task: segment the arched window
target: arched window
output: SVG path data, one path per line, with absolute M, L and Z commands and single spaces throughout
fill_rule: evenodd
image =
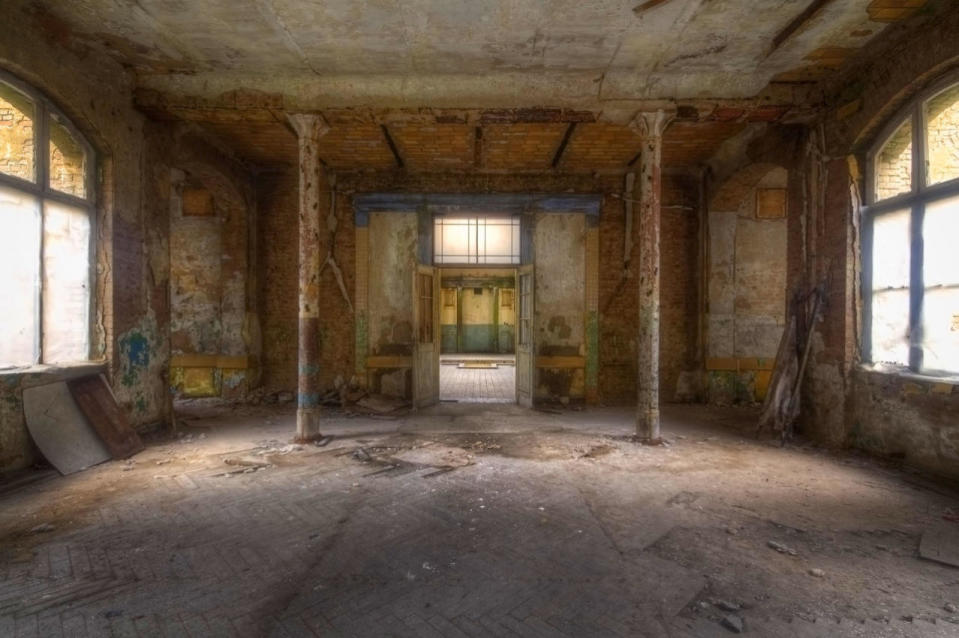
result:
M 93 186 L 94 156 L 91 147 L 51 102 L 30 87 L 5 74 L 0 74 L 0 274 L 0 367 L 88 360 L 90 355 L 90 327 L 93 254 L 92 245 L 94 215 Z
M 871 362 L 906 366 L 914 372 L 933 374 L 959 374 L 959 82 L 939 85 L 921 95 L 889 125 L 868 157 L 866 204 L 863 221 L 864 358 Z

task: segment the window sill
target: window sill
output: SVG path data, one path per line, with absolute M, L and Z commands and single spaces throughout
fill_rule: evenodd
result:
M 959 375 L 946 375 L 938 376 L 934 375 L 917 373 L 904 366 L 900 366 L 887 364 L 872 364 L 866 363 L 860 365 L 859 369 L 864 372 L 880 375 L 892 376 L 913 382 L 929 384 L 942 384 L 952 386 L 959 386 Z
M 90 361 L 58 364 L 45 364 L 0 368 L 0 378 L 16 376 L 23 377 L 20 387 L 24 388 L 48 384 L 106 372 L 107 368 L 106 362 L 100 361 Z

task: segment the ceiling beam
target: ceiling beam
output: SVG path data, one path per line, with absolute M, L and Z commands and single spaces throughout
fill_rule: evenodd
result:
M 824 8 L 834 0 L 812 0 L 808 6 L 799 14 L 782 30 L 774 36 L 769 54 L 778 49 L 796 33 L 799 31 Z
M 552 160 L 551 165 L 553 169 L 557 168 L 562 158 L 563 153 L 567 147 L 573 133 L 576 127 L 576 122 L 571 122 L 567 127 L 564 136 L 557 149 Z
M 380 126 L 384 136 L 385 140 L 389 147 L 395 159 L 398 168 L 403 169 L 404 167 L 404 161 L 386 125 L 382 123 Z
M 483 130 L 481 126 L 476 126 L 474 130 L 474 168 L 481 169 L 483 165 Z

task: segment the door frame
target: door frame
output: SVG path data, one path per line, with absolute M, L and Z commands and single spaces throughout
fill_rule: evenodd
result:
M 533 264 L 524 264 L 516 267 L 516 335 L 514 348 L 516 401 L 518 405 L 529 408 L 533 407 L 536 384 L 535 347 L 535 272 Z M 520 381 L 525 378 L 530 386 L 522 389 Z M 524 278 L 528 278 L 528 290 L 523 289 Z
M 412 401 L 414 408 L 425 407 L 439 403 L 439 358 L 441 346 L 440 313 L 439 299 L 440 285 L 439 269 L 434 266 L 417 263 L 414 269 L 413 284 L 413 321 L 414 342 L 412 368 Z M 422 321 L 423 299 L 421 280 L 423 276 L 431 277 L 430 317 L 429 330 L 426 336 L 430 341 L 423 341 Z M 422 383 L 424 370 L 422 368 L 428 356 L 428 372 L 430 381 L 427 385 Z

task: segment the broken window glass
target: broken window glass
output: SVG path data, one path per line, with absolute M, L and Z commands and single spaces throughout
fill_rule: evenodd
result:
M 909 192 L 912 188 L 912 125 L 911 120 L 906 120 L 892 135 L 883 146 L 876 159 L 876 173 L 875 178 L 876 202 Z
M 932 371 L 959 371 L 959 261 L 956 256 L 955 243 L 959 233 L 959 195 L 930 203 L 926 207 L 923 223 L 923 275 L 924 285 L 922 323 L 923 368 Z
M 872 361 L 877 362 L 907 365 L 909 361 L 910 255 L 910 236 L 911 210 L 905 209 L 877 216 L 873 222 L 872 275 Z
M 32 182 L 36 181 L 36 172 L 34 142 L 34 128 L 35 107 L 31 100 L 12 87 L 0 82 L 0 172 Z
M 51 115 L 48 119 L 49 133 L 49 186 L 54 190 L 82 198 L 86 197 L 86 185 L 87 165 L 86 154 L 82 146 L 74 137 L 68 128 Z
M 926 107 L 927 128 L 926 133 L 926 160 L 927 184 L 932 185 L 959 178 L 959 84 L 940 93 L 927 102 Z
M 90 218 L 86 209 L 48 201 L 44 204 L 43 245 L 43 263 L 44 271 L 43 294 L 43 358 L 45 363 L 58 363 L 84 360 L 88 358 L 89 309 L 90 305 L 89 274 L 90 252 Z
M 34 364 L 38 362 L 38 329 L 40 270 L 40 218 L 38 202 L 35 197 L 18 190 L 0 186 L 0 268 L 4 274 L 0 279 L 0 297 L 3 301 L 3 315 L 0 321 L 0 367 Z

